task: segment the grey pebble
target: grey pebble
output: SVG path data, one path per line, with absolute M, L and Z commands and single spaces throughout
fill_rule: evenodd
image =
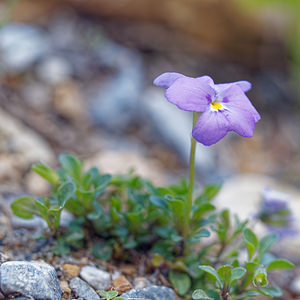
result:
M 132 298 L 144 298 L 148 300 L 176 300 L 176 295 L 174 291 L 172 289 L 165 286 L 156 286 L 155 285 L 138 290 L 133 289 L 121 295 L 121 297 L 129 299 Z
M 1 280 L 0 284 L 1 290 L 5 296 L 17 293 L 19 293 L 24 296 L 31 297 L 37 300 L 61 300 L 61 291 L 55 269 L 51 266 L 43 262 L 10 261 L 2 264 L 0 270 L 0 276 Z
M 91 286 L 90 286 L 84 281 L 78 277 L 75 277 L 70 281 L 69 286 L 71 289 L 76 295 L 76 296 L 85 300 L 99 300 L 100 298 L 98 295 Z

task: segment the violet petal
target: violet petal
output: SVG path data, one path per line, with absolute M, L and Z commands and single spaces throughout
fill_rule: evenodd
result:
M 223 111 L 216 111 L 210 110 L 203 113 L 199 118 L 192 132 L 193 137 L 199 142 L 207 146 L 209 146 L 216 143 L 226 135 L 228 131 L 230 125 L 227 118 Z
M 175 80 L 173 84 L 167 89 L 165 95 L 168 101 L 174 104 L 179 108 L 183 110 L 197 112 L 203 112 L 209 109 L 209 104 L 212 100 L 215 95 L 215 91 L 211 86 L 207 84 L 207 76 L 205 76 L 198 78 L 182 77 Z

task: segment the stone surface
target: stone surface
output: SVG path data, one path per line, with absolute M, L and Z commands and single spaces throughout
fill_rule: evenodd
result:
M 128 299 L 131 298 L 144 298 L 148 300 L 176 300 L 176 295 L 174 291 L 172 289 L 165 286 L 151 286 L 143 289 L 137 290 L 134 289 L 128 292 L 121 295 L 123 297 Z
M 38 65 L 37 72 L 38 76 L 46 83 L 52 85 L 54 85 L 64 81 L 71 77 L 72 73 L 72 67 L 68 61 L 68 60 L 62 57 L 58 56 L 50 56 L 46 58 Z
M 282 184 L 268 176 L 255 174 L 245 174 L 243 175 L 235 176 L 225 182 L 220 192 L 215 199 L 213 203 L 220 209 L 228 208 L 232 214 L 236 214 L 242 220 L 248 219 L 253 220 L 257 214 L 262 198 L 262 192 L 267 187 L 286 194 L 289 196 L 289 206 L 293 214 L 294 223 L 293 221 L 294 229 L 300 231 L 300 220 L 296 213 L 300 211 L 300 195 L 299 191 L 290 185 Z M 300 235 L 297 235 L 288 235 L 280 239 L 272 249 L 280 255 L 283 253 L 292 257 L 299 257 Z M 268 227 L 256 219 L 254 230 L 257 235 L 261 237 L 269 232 Z
M 30 296 L 37 300 L 61 300 L 61 290 L 58 281 L 56 273 L 53 267 L 45 263 L 41 262 L 10 261 L 2 264 L 0 269 L 1 287 L 2 292 L 7 296 L 15 293 L 19 293 L 25 296 Z
M 67 278 L 71 278 L 76 277 L 79 275 L 80 271 L 80 267 L 76 265 L 68 264 L 64 264 L 62 267 L 63 271 Z
M 12 179 L 16 181 L 22 177 L 23 172 L 27 171 L 31 164 L 40 161 L 50 164 L 54 159 L 54 155 L 49 145 L 43 138 L 16 119 L 1 109 L 0 110 L 0 153 L 0 179 Z
M 108 286 L 110 283 L 110 275 L 108 272 L 104 271 L 92 266 L 85 266 L 81 269 L 80 273 L 80 277 L 83 279 L 90 285 L 96 289 L 105 290 Z
M 143 277 L 135 277 L 133 281 L 134 289 L 138 290 L 141 289 L 148 287 L 152 284 L 150 282 L 147 278 Z
M 78 277 L 75 277 L 70 281 L 69 286 L 71 289 L 76 295 L 76 296 L 85 300 L 96 300 L 100 299 L 100 298 L 91 286 L 90 286 L 84 281 Z
M 107 172 L 111 174 L 128 174 L 130 169 L 134 169 L 135 173 L 147 179 L 152 180 L 155 184 L 162 185 L 168 182 L 168 179 L 165 171 L 158 160 L 150 158 L 147 158 L 145 154 L 137 149 L 118 149 L 120 150 L 109 149 L 111 150 L 101 151 L 85 161 L 85 167 L 88 168 L 94 166 L 98 167 L 102 172 Z
M 125 276 L 121 276 L 112 281 L 112 285 L 114 289 L 115 290 L 119 292 L 121 294 L 126 292 L 132 289 L 132 285 L 131 284 L 127 279 Z
M 5 25 L 5 26 L 1 28 L 0 37 L 0 62 L 3 66 L 5 71 L 19 72 L 23 71 L 28 68 L 42 56 L 48 51 L 48 42 L 40 28 L 34 26 L 22 24 L 21 23 L 17 24 L 12 24 Z
M 300 295 L 300 277 L 297 277 L 293 279 L 290 285 L 290 290 L 294 293 L 298 295 Z

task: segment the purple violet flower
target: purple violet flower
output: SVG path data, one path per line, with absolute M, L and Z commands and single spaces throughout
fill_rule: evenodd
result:
M 269 188 L 265 188 L 262 192 L 262 200 L 257 217 L 259 219 L 264 222 L 270 231 L 278 234 L 281 239 L 287 236 L 293 236 L 299 234 L 299 233 L 295 226 L 295 219 L 292 213 L 291 209 L 289 205 L 289 197 L 288 195 Z
M 174 104 L 179 108 L 183 110 L 197 112 L 203 112 L 197 121 L 192 133 L 193 137 L 199 142 L 207 146 L 217 143 L 221 139 L 230 131 L 233 131 L 244 137 L 251 137 L 254 131 L 256 122 L 260 120 L 260 116 L 245 94 L 251 87 L 251 83 L 247 81 L 241 81 L 223 84 L 215 84 L 212 78 L 208 76 L 203 76 L 195 78 L 185 76 L 181 74 L 168 72 L 160 75 L 154 81 L 155 85 L 167 88 L 165 95 L 168 101 Z

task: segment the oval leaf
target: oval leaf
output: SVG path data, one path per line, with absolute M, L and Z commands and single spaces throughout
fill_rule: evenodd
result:
M 221 278 L 217 272 L 213 267 L 206 265 L 200 265 L 199 268 L 204 271 L 210 274 L 216 279 L 220 286 L 221 287 L 223 287 L 223 283 Z
M 260 242 L 258 248 L 259 256 L 262 257 L 269 249 L 278 239 L 279 238 L 277 234 L 273 233 L 272 233 L 263 237 Z
M 246 273 L 246 269 L 242 267 L 237 267 L 232 270 L 231 282 L 234 282 L 232 281 L 237 280 L 243 277 Z
M 25 196 L 17 199 L 11 204 L 11 208 L 14 214 L 19 217 L 26 219 L 30 219 L 33 218 L 34 215 L 39 216 L 40 216 L 40 213 L 36 206 L 35 199 Z
M 192 299 L 196 300 L 207 299 L 209 300 L 210 299 L 212 300 L 213 298 L 208 297 L 206 293 L 202 290 L 200 289 L 198 289 L 194 291 L 192 295 Z
M 63 208 L 68 200 L 73 196 L 76 190 L 76 187 L 74 183 L 72 182 L 65 182 L 64 184 L 60 186 L 57 193 L 57 197 L 60 208 Z
M 79 181 L 81 177 L 81 174 L 82 162 L 74 156 L 70 154 L 64 153 L 59 156 L 59 161 L 66 172 L 74 178 Z
M 275 259 L 268 265 L 267 270 L 268 271 L 275 269 L 289 269 L 294 268 L 294 264 L 292 263 L 287 260 L 283 259 Z
M 58 185 L 60 180 L 59 176 L 55 171 L 50 168 L 45 164 L 41 162 L 33 165 L 32 168 L 33 171 L 45 179 L 53 185 Z
M 185 273 L 176 271 L 171 271 L 169 275 L 169 278 L 172 284 L 177 291 L 179 295 L 183 296 L 184 295 L 185 295 L 190 288 L 191 286 L 191 280 L 189 276 Z
M 258 240 L 256 236 L 251 229 L 247 228 L 243 230 L 243 237 L 244 241 L 246 244 L 248 250 L 249 260 L 251 260 L 258 245 Z
M 282 292 L 280 288 L 276 286 L 271 286 L 271 287 L 259 289 L 258 292 L 259 292 L 264 295 L 271 298 L 278 298 L 282 297 Z

